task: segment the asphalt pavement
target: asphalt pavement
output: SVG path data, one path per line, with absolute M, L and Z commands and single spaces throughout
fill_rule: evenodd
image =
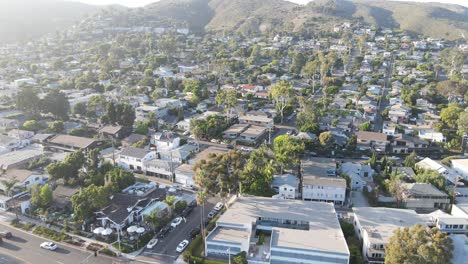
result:
M 186 221 L 184 221 L 178 226 L 164 237 L 163 239 L 159 239 L 158 243 L 153 249 L 149 249 L 145 248 L 140 255 L 144 257 L 150 257 L 152 261 L 156 261 L 158 263 L 173 263 L 181 253 L 176 252 L 176 249 L 179 243 L 186 239 L 190 241 L 190 232 L 195 228 L 200 226 L 201 222 L 201 215 L 202 211 L 200 206 L 196 206 L 190 214 L 190 215 L 186 217 Z M 210 198 L 205 206 L 205 214 L 203 219 L 207 219 L 206 218 L 209 212 L 214 206 L 217 201 L 215 197 Z
M 115 259 L 104 256 L 95 257 L 91 252 L 84 251 L 62 244 L 57 244 L 58 246 L 57 250 L 51 251 L 40 248 L 41 243 L 49 240 L 26 233 L 0 223 L 0 230 L 5 231 L 10 231 L 13 235 L 13 237 L 9 239 L 3 239 L 3 241 L 0 245 L 0 264 L 77 264 L 81 263 L 86 264 L 107 264 L 118 263 Z

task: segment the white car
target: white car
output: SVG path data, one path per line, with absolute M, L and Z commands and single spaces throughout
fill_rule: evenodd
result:
M 147 245 L 147 248 L 150 249 L 151 249 L 158 243 L 158 239 L 153 238 L 155 239 L 151 239 Z
M 223 203 L 219 202 L 215 205 L 214 210 L 219 211 L 224 207 Z
M 176 251 L 180 253 L 188 246 L 189 242 L 188 240 L 184 240 L 177 246 Z
M 182 221 L 183 220 L 182 217 L 176 217 L 171 223 L 171 227 L 176 228 Z
M 49 242 L 44 242 L 40 244 L 40 246 L 41 248 L 53 251 L 57 249 L 57 245 L 55 243 Z
M 361 159 L 365 160 L 370 159 L 370 157 L 366 155 L 364 155 L 360 157 Z

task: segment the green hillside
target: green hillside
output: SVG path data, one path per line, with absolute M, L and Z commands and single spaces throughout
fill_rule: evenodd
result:
M 84 15 L 93 13 L 99 9 L 98 7 L 75 2 L 70 2 L 50 0 L 36 0 L 32 1 L 24 0 L 11 0 L 6 1 L 0 1 L 0 43 L 14 41 L 25 41 L 38 36 L 66 28 L 81 20 Z

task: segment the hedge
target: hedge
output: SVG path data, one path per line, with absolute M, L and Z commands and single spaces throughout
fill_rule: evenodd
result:
M 63 232 L 58 232 L 54 230 L 42 226 L 38 226 L 33 230 L 33 234 L 34 234 L 56 241 L 71 240 L 71 237 L 67 234 Z

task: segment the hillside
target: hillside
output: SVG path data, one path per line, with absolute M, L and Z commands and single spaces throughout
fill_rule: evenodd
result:
M 314 28 L 328 26 L 339 21 L 360 18 L 369 23 L 384 27 L 399 28 L 427 35 L 452 39 L 461 38 L 461 32 L 468 36 L 468 9 L 461 6 L 444 4 L 407 2 L 397 2 L 382 0 L 357 0 L 353 1 L 339 0 L 316 0 L 304 6 L 281 0 L 160 0 L 162 1 L 144 7 L 145 15 L 160 19 L 164 18 L 169 19 L 174 23 L 181 23 L 194 28 L 203 28 L 214 31 L 231 30 L 246 32 L 272 30 L 297 30 L 305 26 Z
M 32 1 L 26 0 L 0 0 L 0 43 L 15 41 L 23 41 L 68 27 L 80 20 L 84 15 L 92 13 L 100 9 L 97 7 L 75 2 L 71 2 L 51 0 L 36 0 Z

